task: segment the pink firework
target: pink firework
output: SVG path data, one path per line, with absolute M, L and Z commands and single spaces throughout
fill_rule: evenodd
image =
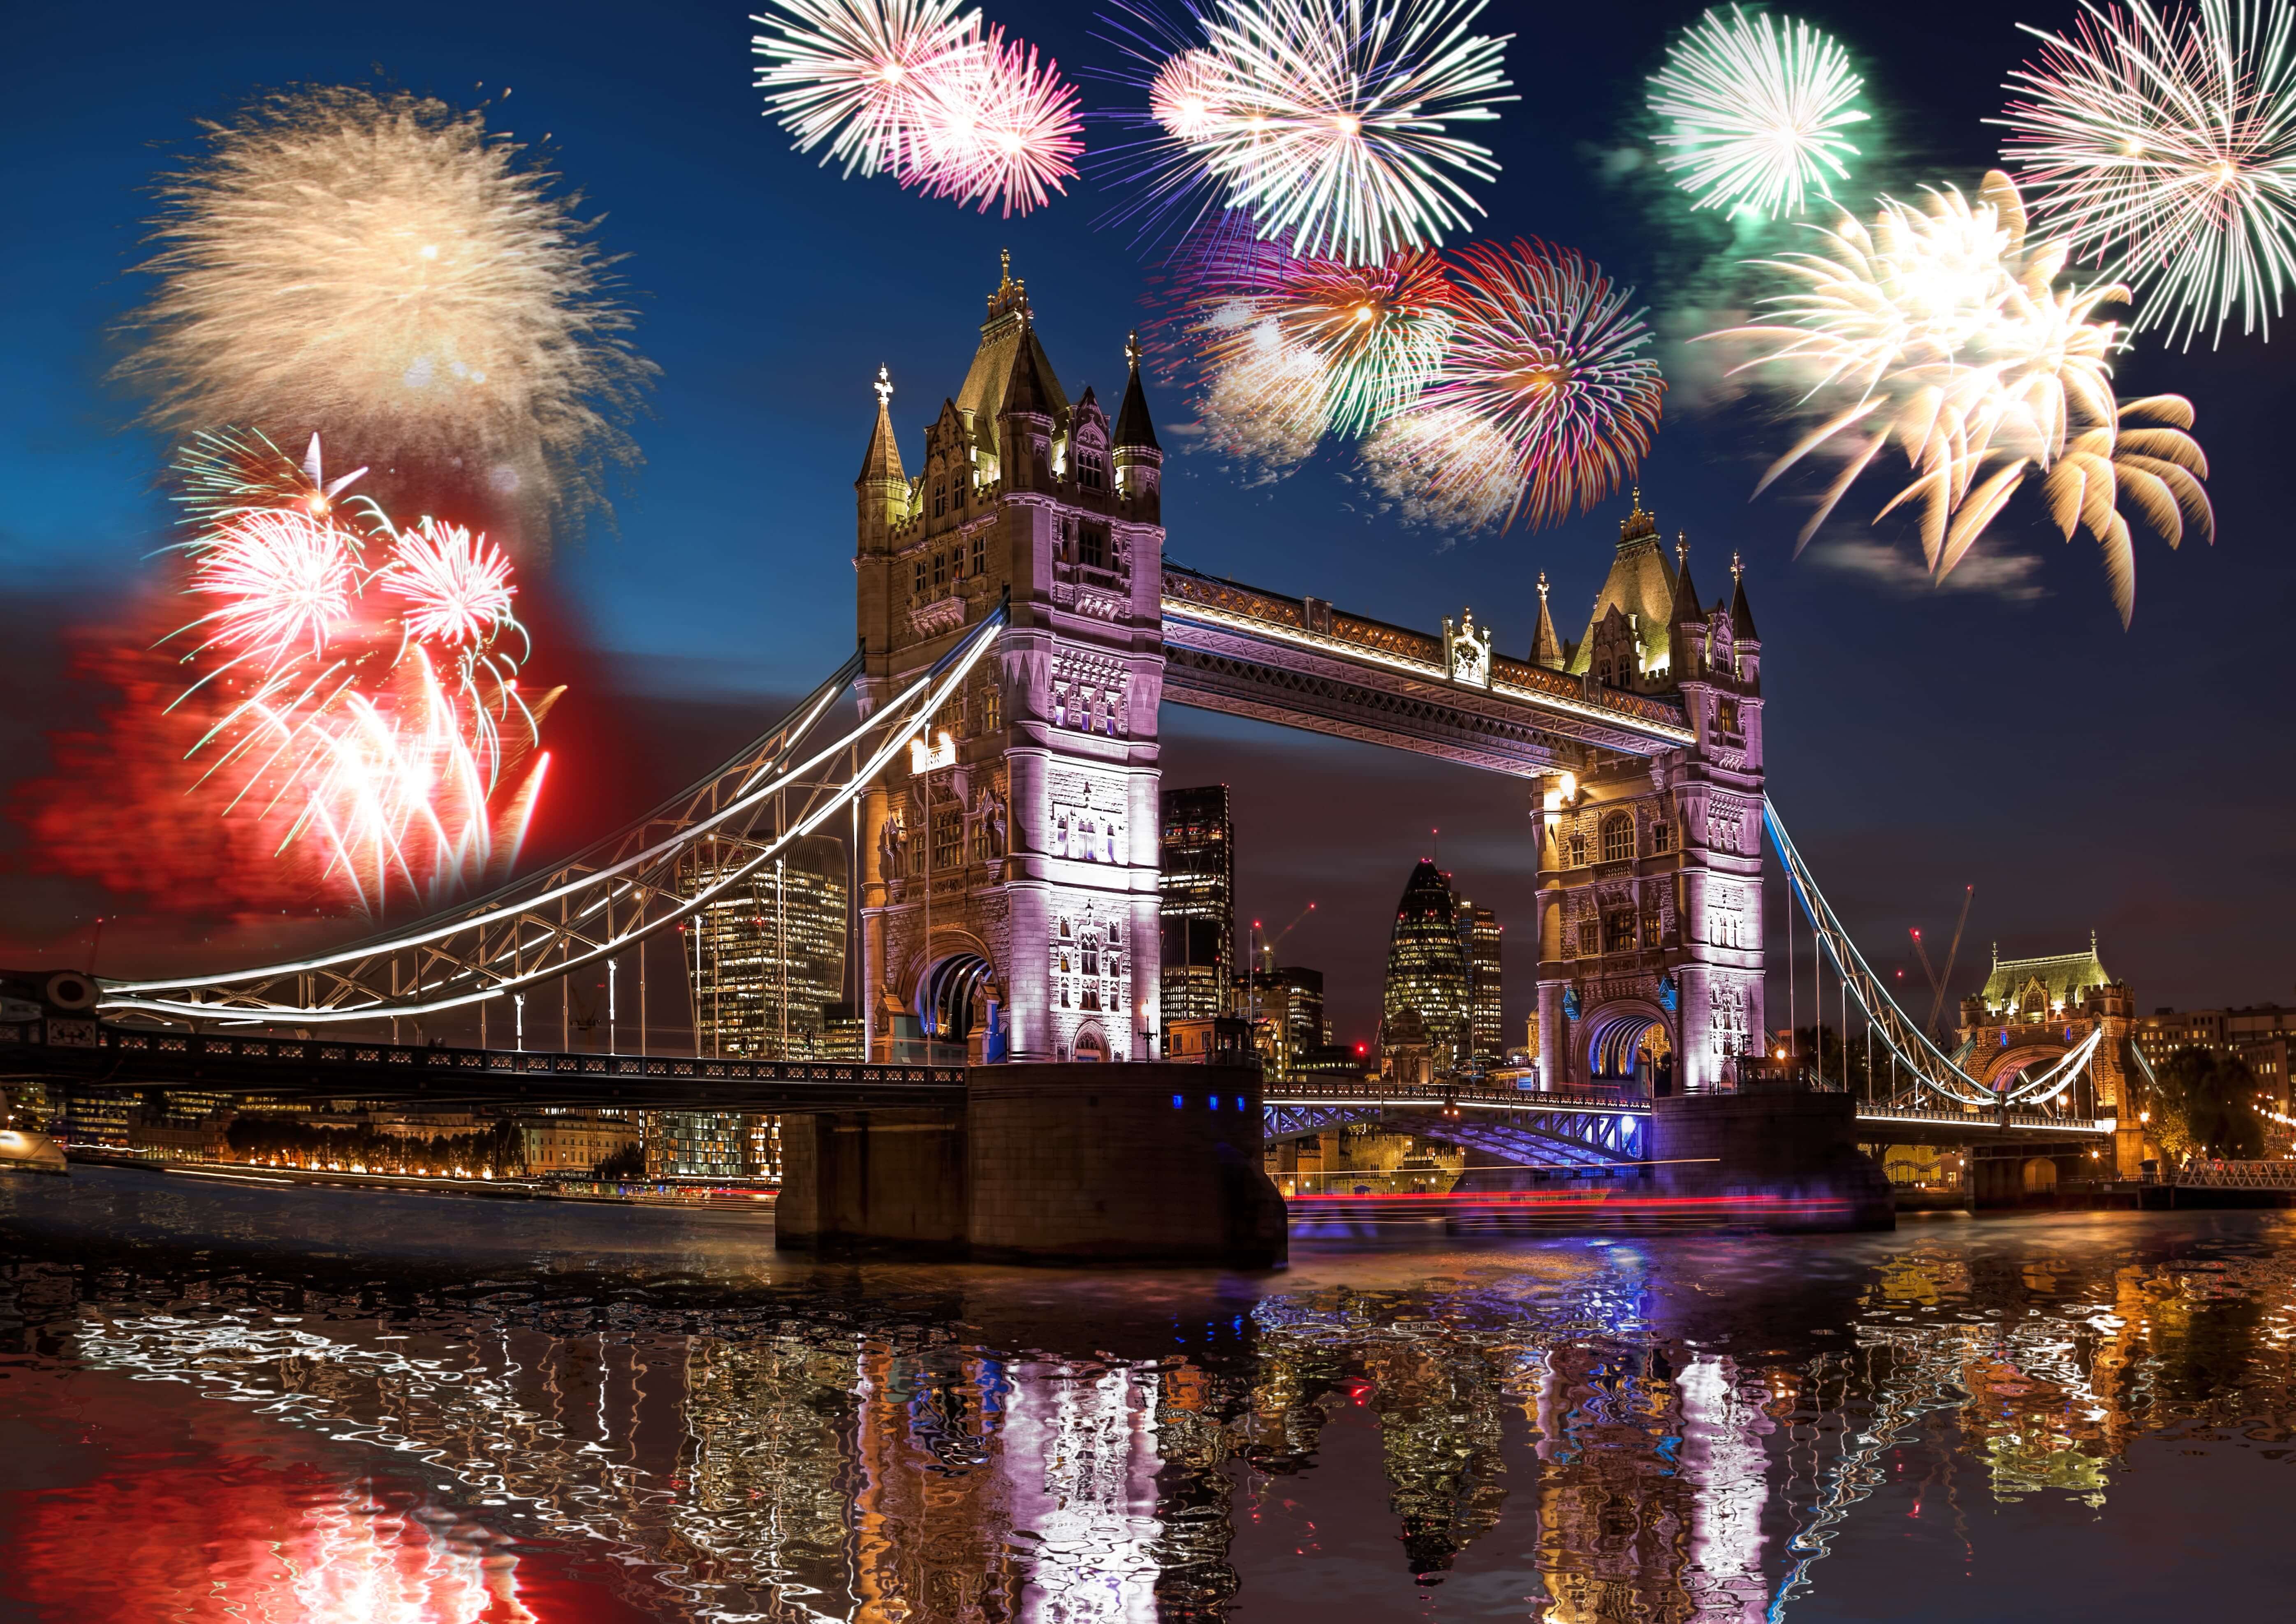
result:
M 1472 244 L 1456 255 L 1454 321 L 1448 350 L 1414 411 L 1457 412 L 1498 433 L 1511 448 L 1523 486 L 1510 517 L 1540 528 L 1594 505 L 1618 487 L 1647 453 L 1660 419 L 1665 385 L 1656 360 L 1647 353 L 1653 336 L 1639 311 L 1628 308 L 1632 289 L 1620 289 L 1585 256 L 1532 239 L 1519 239 L 1510 245 Z
M 978 49 L 979 12 L 959 14 L 960 0 L 775 0 L 770 12 L 750 19 L 770 31 L 753 37 L 753 50 L 761 59 L 755 85 L 767 93 L 767 108 L 794 136 L 800 152 L 829 141 L 823 162 L 841 159 L 846 175 L 900 170 L 913 135 L 919 92 L 953 53 Z
M 914 104 L 914 139 L 906 146 L 900 175 L 904 185 L 917 184 L 931 196 L 955 199 L 962 206 L 978 202 L 982 212 L 1000 202 L 1005 217 L 1046 204 L 1049 192 L 1065 192 L 1064 182 L 1077 175 L 1074 160 L 1083 152 L 1077 89 L 1060 78 L 1055 61 L 1038 59 L 1035 47 L 1005 40 L 1001 29 L 992 29 L 984 41 L 943 54 L 924 75 Z
M 498 547 L 463 526 L 443 523 L 426 515 L 414 530 L 399 533 L 391 559 L 380 572 L 376 582 L 382 591 L 407 600 L 399 615 L 409 636 L 452 646 L 475 646 L 512 624 L 512 600 L 517 590 L 510 582 L 510 564 Z
M 198 551 L 189 591 L 225 600 L 199 624 L 209 629 L 210 642 L 233 648 L 267 664 L 285 659 L 308 646 L 312 657 L 319 657 L 330 637 L 349 619 L 359 583 L 359 560 L 354 539 L 324 518 L 300 505 L 238 513 L 216 531 Z

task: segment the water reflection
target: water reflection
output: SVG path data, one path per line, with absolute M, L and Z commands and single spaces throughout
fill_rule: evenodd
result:
M 1574 1623 L 1825 1616 L 1827 1594 L 1871 1594 L 1884 1516 L 1957 1549 L 2010 1531 L 2026 1507 L 2080 1506 L 2107 1531 L 2138 1447 L 2247 1445 L 2288 1471 L 2296 1285 L 2281 1216 L 1936 1228 L 1884 1241 L 1570 1243 L 1318 1259 L 1263 1282 L 851 1270 L 770 1279 L 395 1274 L 381 1282 L 160 1253 L 101 1268 L 53 1234 L 20 1228 L 10 1267 L 22 1373 L 160 1383 L 236 1410 L 240 1425 L 307 1440 L 294 1492 L 231 1486 L 242 1531 L 226 1535 L 191 1514 L 198 1481 L 96 1475 L 80 1500 L 9 1524 L 17 1551 L 107 1549 L 136 1526 L 141 1562 L 196 1549 L 205 1568 L 253 1573 L 257 1524 L 292 1522 L 295 1556 L 231 1616 L 485 1620 L 588 1617 L 570 1590 L 545 1608 L 529 1582 L 540 1552 L 582 1553 L 591 1594 L 645 1616 L 696 1619 L 1114 1622 L 1327 1616 L 1321 1595 L 1352 1595 L 1369 1616 L 1524 1617 Z M 418 1486 L 422 1503 L 373 1489 L 377 1472 Z M 59 1619 L 106 1615 L 49 1596 Z M 79 1400 L 102 1418 L 114 1387 Z M 27 1390 L 0 1383 L 0 1414 Z

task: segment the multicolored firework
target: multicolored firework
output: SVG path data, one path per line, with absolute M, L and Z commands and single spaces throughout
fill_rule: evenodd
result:
M 443 495 L 512 509 L 567 510 L 595 499 L 599 460 L 629 453 L 615 421 L 649 371 L 623 339 L 631 317 L 610 295 L 607 265 L 586 243 L 589 228 L 547 173 L 519 163 L 521 148 L 435 100 L 316 87 L 263 98 L 229 123 L 210 126 L 205 155 L 164 180 L 156 252 L 141 268 L 157 285 L 134 322 L 143 342 L 120 370 L 151 392 L 150 420 L 168 434 L 187 435 L 226 422 L 323 433 L 339 444 L 357 444 L 426 506 Z
M 1539 528 L 1591 506 L 1624 483 L 1650 447 L 1661 412 L 1664 384 L 1641 312 L 1628 308 L 1633 290 L 1617 288 L 1597 265 L 1573 250 L 1521 238 L 1510 245 L 1471 244 L 1456 255 L 1454 328 L 1445 358 L 1416 403 L 1398 417 L 1387 442 L 1390 469 L 1425 469 L 1437 502 L 1458 506 L 1458 492 L 1492 489 L 1499 466 L 1510 469 L 1516 488 L 1506 517 Z M 1459 459 L 1456 468 L 1444 462 L 1446 447 Z
M 2110 283 L 2057 288 L 2070 250 L 2062 241 L 2028 241 L 2026 210 L 2015 185 L 2000 172 L 1988 175 L 1974 203 L 1950 187 L 1932 192 L 1921 208 L 1885 198 L 1870 229 L 1847 218 L 1827 235 L 1827 250 L 1759 263 L 1798 286 L 1772 300 L 1767 321 L 1708 336 L 1751 349 L 1737 370 L 1767 369 L 1819 420 L 1765 475 L 1758 492 L 1821 448 L 1843 460 L 1800 538 L 1805 544 L 1858 478 L 1894 443 L 1915 476 L 1879 511 L 1918 505 L 1924 554 L 1935 579 L 1948 575 L 2033 472 L 2063 535 L 2086 527 L 2103 547 L 2115 602 L 2126 625 L 2133 611 L 2134 558 L 2123 501 L 2174 547 L 2188 524 L 2213 535 L 2203 453 L 2191 437 L 2192 407 L 2176 396 L 2116 401 L 2111 358 L 2124 345 L 2119 323 L 2095 317 L 2099 306 L 2128 300 L 2127 289 Z
M 1696 205 L 1775 218 L 1800 215 L 1810 192 L 1831 198 L 1831 182 L 1849 178 L 1847 163 L 1859 150 L 1841 131 L 1870 117 L 1854 104 L 1863 85 L 1840 43 L 1800 20 L 1782 21 L 1762 12 L 1749 17 L 1733 4 L 1726 18 L 1719 9 L 1709 11 L 1673 45 L 1663 69 L 1651 79 L 1650 110 L 1660 123 L 1660 162 L 1697 200 Z
M 2137 297 L 2136 328 L 2163 327 L 2169 343 L 2189 342 L 2205 326 L 2217 342 L 2236 310 L 2243 331 L 2265 332 L 2296 272 L 2296 57 L 2289 50 L 2294 11 L 2283 0 L 2201 0 L 2197 8 L 2165 16 L 2147 0 L 2106 9 L 2084 0 L 2085 15 L 2068 36 L 2026 29 L 2044 43 L 2037 61 L 2011 74 L 2004 158 L 2017 166 L 2038 212 L 2111 278 L 2128 283 Z
M 1234 229 L 1215 229 L 1192 238 L 1182 279 L 1189 292 L 1193 319 L 1185 323 L 1197 361 L 1216 379 L 1237 371 L 1264 374 L 1272 364 L 1283 375 L 1316 379 L 1312 396 L 1319 414 L 1306 437 L 1312 439 L 1327 431 L 1359 436 L 1409 403 L 1432 375 L 1444 353 L 1452 327 L 1450 281 L 1439 256 L 1424 250 L 1406 250 L 1374 266 L 1301 257 Z M 1296 391 L 1299 407 L 1309 404 L 1306 391 Z
M 890 173 L 903 185 L 982 208 L 1000 202 L 1006 216 L 1042 206 L 1076 174 L 1074 161 L 1083 150 L 1077 91 L 1059 78 L 1056 64 L 994 28 L 984 35 L 979 11 L 958 15 L 958 0 L 773 0 L 777 12 L 750 19 L 770 31 L 753 37 L 753 51 L 763 59 L 755 82 L 802 152 L 829 140 L 823 161 L 841 158 L 845 175 Z
M 357 475 L 325 480 L 317 437 L 299 465 L 259 434 L 226 431 L 198 437 L 179 462 L 196 531 L 183 548 L 190 561 L 188 593 L 219 604 L 176 635 L 193 644 L 182 660 L 201 673 L 169 709 L 189 709 L 205 726 L 190 755 L 206 763 L 200 786 L 220 795 L 223 815 L 249 817 L 272 829 L 275 851 L 310 842 L 319 853 L 323 884 L 340 888 L 358 911 L 374 918 L 400 893 L 431 906 L 514 863 L 548 758 L 541 756 L 512 789 L 512 768 L 534 747 L 549 698 L 530 708 L 518 690 L 524 634 L 512 615 L 510 564 L 483 536 L 429 517 L 400 531 L 373 502 L 338 500 Z
M 1220 208 L 1248 212 L 1259 233 L 1299 256 L 1376 265 L 1406 249 L 1433 246 L 1481 209 L 1463 183 L 1490 181 L 1499 167 L 1488 150 L 1449 133 L 1455 125 L 1493 119 L 1509 86 L 1502 69 L 1508 37 L 1470 34 L 1485 0 L 1217 0 L 1193 15 L 1201 41 L 1163 51 L 1172 29 L 1154 15 L 1134 12 L 1143 26 L 1129 50 L 1143 63 L 1149 104 L 1146 139 L 1119 159 L 1131 169 L 1132 214 L 1156 220 L 1185 210 L 1193 198 L 1193 220 Z
M 776 12 L 750 19 L 770 31 L 753 37 L 753 53 L 766 60 L 757 68 L 756 87 L 767 91 L 767 108 L 791 133 L 801 153 L 830 140 L 823 163 L 840 159 L 846 176 L 905 170 L 914 134 L 919 93 L 951 56 L 974 47 L 980 12 L 958 13 L 962 0 L 772 0 Z

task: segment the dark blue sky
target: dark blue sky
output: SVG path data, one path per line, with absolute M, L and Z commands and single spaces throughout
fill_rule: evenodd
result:
M 103 384 L 155 169 L 253 90 L 302 80 L 392 83 L 465 104 L 503 93 L 491 121 L 549 143 L 556 165 L 603 214 L 661 380 L 636 436 L 647 460 L 617 494 L 618 525 L 563 550 L 554 585 L 601 652 L 586 679 L 641 711 L 693 718 L 691 749 L 660 747 L 648 771 L 692 769 L 767 699 L 807 685 L 850 646 L 851 477 L 867 432 L 873 368 L 890 364 L 906 446 L 962 376 L 1000 245 L 1011 247 L 1064 385 L 1112 387 L 1144 286 L 1144 259 L 1123 233 L 1094 229 L 1116 194 L 1090 179 L 1027 221 L 1000 222 L 814 166 L 759 115 L 744 6 L 406 4 L 379 12 L 277 4 L 20 8 L 0 84 L 0 156 L 13 228 L 0 264 L 0 549 L 11 703 L 0 711 L 7 778 L 42 770 L 40 733 L 84 705 L 52 672 L 54 627 L 131 586 L 166 534 L 155 445 Z M 1751 409 L 1702 406 L 1678 381 L 1643 488 L 1667 531 L 1686 526 L 1710 596 L 1741 548 L 1766 642 L 1772 790 L 1837 905 L 1884 959 L 1910 922 L 1943 933 L 1964 883 L 1978 885 L 1972 936 L 2027 952 L 2083 945 L 2092 926 L 2144 1007 L 2286 998 L 2292 991 L 2287 682 L 2280 650 L 2295 600 L 2280 501 L 2292 337 L 2181 355 L 2147 346 L 2123 368 L 2127 393 L 2176 389 L 2195 399 L 2221 533 L 2216 547 L 2139 539 L 2136 627 L 2120 630 L 2091 543 L 2062 543 L 2034 505 L 2017 504 L 1947 591 L 1926 586 L 1909 535 L 1860 528 L 1869 502 L 1799 561 L 1791 551 L 1803 509 L 1748 494 L 1779 433 Z M 1529 860 L 1520 787 L 1363 750 L 1167 713 L 1168 782 L 1225 776 L 1236 787 L 1247 911 L 1286 920 L 1311 896 L 1324 904 L 1284 953 L 1330 970 L 1343 1032 L 1367 1025 L 1389 909 L 1432 824 L 1464 889 L 1527 918 Z M 1256 485 L 1201 453 L 1177 454 L 1168 495 L 1168 557 L 1194 567 L 1427 627 L 1468 603 L 1521 653 L 1546 569 L 1566 635 L 1576 635 L 1607 561 L 1624 499 L 1554 531 L 1448 545 L 1373 511 L 1335 452 L 1282 484 Z M 1496 0 L 1521 100 L 1486 136 L 1504 163 L 1485 234 L 1535 233 L 1591 253 L 1662 314 L 1687 302 L 1675 229 L 1602 175 L 1631 135 L 1641 80 L 1693 4 L 1536 5 Z M 1989 5 L 1878 8 L 1824 3 L 1797 10 L 1841 34 L 1868 73 L 1898 184 L 1976 178 L 2005 72 L 2025 54 L 2008 12 Z M 11 942 L 55 954 L 104 901 L 59 881 L 0 874 Z M 1008 2 L 988 13 L 1078 72 L 1116 61 L 1084 8 Z M 1510 1008 L 1529 1001 L 1529 957 L 1510 951 Z M 2070 4 L 2036 0 L 2025 20 L 2062 25 Z M 1086 78 L 1086 108 L 1113 106 L 1122 90 Z M 1185 403 L 1165 390 L 1159 421 L 1185 423 Z

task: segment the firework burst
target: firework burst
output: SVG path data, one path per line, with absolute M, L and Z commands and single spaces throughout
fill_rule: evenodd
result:
M 201 674 L 170 704 L 202 728 L 190 755 L 204 765 L 195 790 L 216 796 L 225 816 L 246 816 L 272 829 L 274 850 L 316 846 L 324 882 L 372 918 L 402 892 L 432 905 L 513 862 L 539 782 L 539 762 L 512 790 L 510 770 L 537 745 L 543 706 L 529 708 L 517 686 L 525 635 L 512 614 L 511 565 L 484 536 L 429 517 L 403 531 L 373 502 L 340 500 L 355 475 L 327 481 L 316 437 L 299 466 L 260 436 L 226 431 L 201 437 L 179 462 L 193 525 L 187 593 L 218 606 L 176 635 L 197 643 L 182 659 Z
M 931 76 L 914 102 L 914 136 L 902 174 L 904 184 L 918 184 L 931 196 L 952 198 L 962 206 L 978 202 L 982 212 L 1000 202 L 1005 217 L 1042 206 L 1076 174 L 1074 160 L 1083 151 L 1077 89 L 1060 79 L 1055 62 L 1039 62 L 1034 47 L 1005 40 L 1001 29 L 993 29 L 977 46 L 952 53 Z
M 630 316 L 609 297 L 606 265 L 586 244 L 588 228 L 547 173 L 519 164 L 521 147 L 433 100 L 318 87 L 262 99 L 229 124 L 210 126 L 204 157 L 164 180 L 156 252 L 141 268 L 157 285 L 134 322 L 143 341 L 121 371 L 150 391 L 152 424 L 185 437 L 224 423 L 312 428 L 365 448 L 378 465 L 404 463 L 469 494 L 569 509 L 595 498 L 598 459 L 629 452 L 615 420 L 649 371 L 623 339 Z
M 1826 238 L 1827 251 L 1760 263 L 1793 283 L 1762 322 L 1710 336 L 1750 349 L 1739 370 L 1765 369 L 1820 420 L 1767 471 L 1758 492 L 1815 452 L 1839 456 L 1842 465 L 1800 535 L 1805 544 L 1852 486 L 1894 444 L 1913 474 L 1875 518 L 1905 505 L 1919 509 L 1923 551 L 1933 577 L 1943 579 L 1966 554 L 2030 475 L 2039 473 L 2051 514 L 2066 537 L 2086 527 L 2103 547 L 2114 600 L 2126 625 L 2133 610 L 2134 558 L 2123 502 L 2175 546 L 2188 526 L 2213 535 L 2203 454 L 2190 436 L 2192 408 L 2175 396 L 2118 402 L 2112 388 L 2112 357 L 2123 342 L 2119 324 L 2095 316 L 2098 307 L 2128 300 L 2128 290 L 2105 282 L 2058 288 L 2070 250 L 2062 241 L 2028 241 L 2025 206 L 2006 175 L 1991 174 L 1973 202 L 1951 188 L 1932 192 L 1922 208 L 1885 198 L 1871 228 L 1845 218 Z
M 800 152 L 830 143 L 822 162 L 842 160 L 846 176 L 902 170 L 909 159 L 920 94 L 954 55 L 976 48 L 980 12 L 959 14 L 960 0 L 774 0 L 775 12 L 750 19 L 769 31 L 752 37 L 753 52 L 761 58 L 755 86 L 767 92 L 767 108 L 793 136 Z
M 2137 297 L 2137 328 L 2163 327 L 2168 342 L 2188 344 L 2205 326 L 2216 342 L 2236 311 L 2243 331 L 2266 332 L 2296 271 L 2296 58 L 2289 49 L 2293 12 L 2284 0 L 2202 0 L 2197 9 L 2165 16 L 2147 0 L 2106 10 L 2083 0 L 2087 13 L 2067 36 L 2027 29 L 2043 42 L 2037 61 L 2011 74 L 2005 159 L 2017 166 L 2038 212 L 2070 239 L 2076 253 L 2129 284 Z
M 1456 126 L 1493 119 L 1509 86 L 1502 67 L 1508 37 L 1470 34 L 1484 0 L 1218 0 L 1195 15 L 1201 40 L 1165 54 L 1153 37 L 1174 31 L 1146 14 L 1128 49 L 1144 66 L 1149 105 L 1143 141 L 1121 158 L 1139 200 L 1129 212 L 1157 220 L 1187 209 L 1247 211 L 1260 234 L 1298 255 L 1371 265 L 1408 248 L 1433 246 L 1482 211 L 1465 184 L 1494 179 L 1499 167 L 1488 149 L 1450 133 Z
M 1510 448 L 1515 494 L 1507 517 L 1539 528 L 1589 507 L 1620 486 L 1648 451 L 1660 415 L 1664 384 L 1641 312 L 1628 309 L 1632 290 L 1618 288 L 1584 256 L 1530 239 L 1507 245 L 1470 244 L 1455 257 L 1454 326 L 1447 352 L 1426 389 L 1398 422 L 1390 443 L 1412 453 L 1392 466 L 1440 469 L 1442 446 L 1456 445 L 1461 464 L 1432 482 L 1438 489 L 1488 489 L 1495 465 L 1492 434 Z M 1466 423 L 1488 433 L 1460 434 Z
M 1830 198 L 1832 182 L 1849 178 L 1848 163 L 1859 151 L 1842 131 L 1869 117 L 1854 104 L 1863 85 L 1838 41 L 1799 20 L 1781 22 L 1762 12 L 1750 18 L 1734 4 L 1726 19 L 1719 10 L 1709 11 L 1670 48 L 1665 66 L 1651 81 L 1649 107 L 1660 124 L 1660 162 L 1697 200 L 1697 206 L 1774 217 L 1799 215 L 1810 193 Z

